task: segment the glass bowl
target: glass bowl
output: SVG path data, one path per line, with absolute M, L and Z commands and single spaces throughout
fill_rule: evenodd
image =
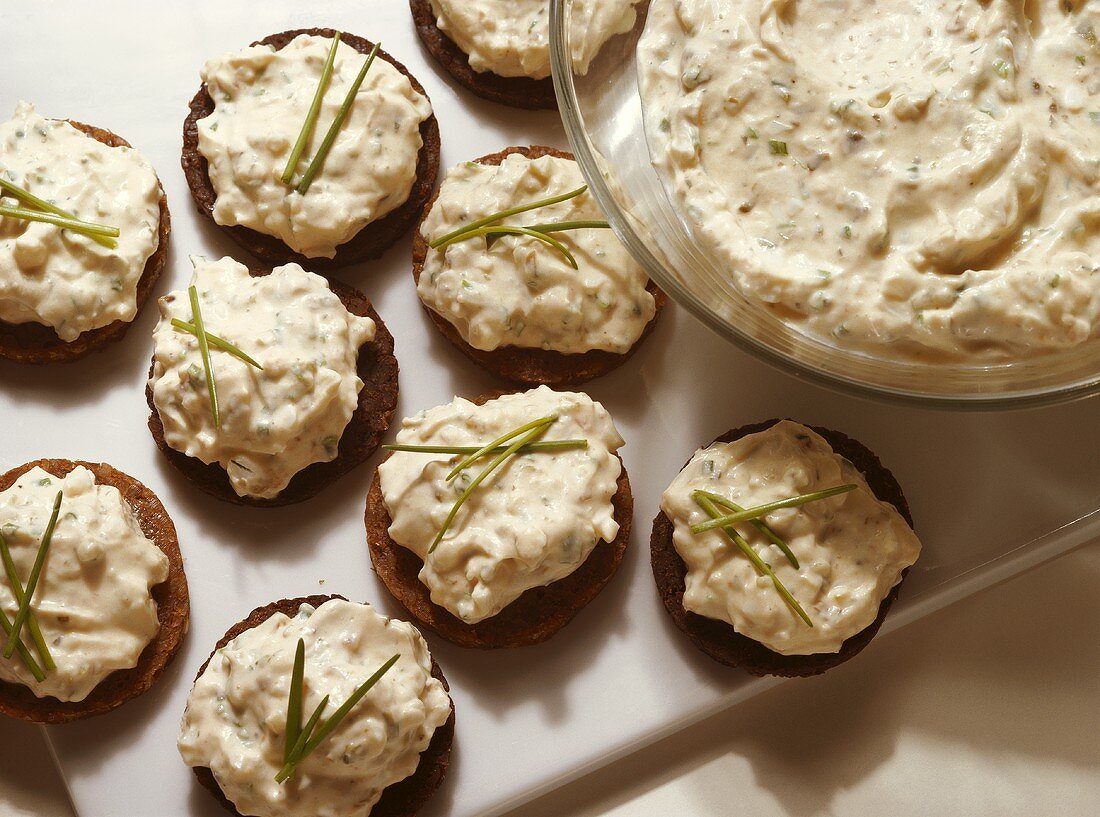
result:
M 788 324 L 742 294 L 719 261 L 694 239 L 690 226 L 672 204 L 649 158 L 637 77 L 635 50 L 643 29 L 650 0 L 638 2 L 635 28 L 606 42 L 584 73 L 574 70 L 569 41 L 569 21 L 574 0 L 550 0 L 550 41 L 553 77 L 564 126 L 581 169 L 613 229 L 652 279 L 682 306 L 725 339 L 790 374 L 850 393 L 919 405 L 983 410 L 1035 406 L 1077 399 L 1100 391 L 1100 342 L 1092 341 L 1072 350 L 1001 363 L 929 362 L 903 359 L 839 347 Z

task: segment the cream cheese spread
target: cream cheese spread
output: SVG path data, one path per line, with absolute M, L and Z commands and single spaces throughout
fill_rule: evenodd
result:
M 416 289 L 423 302 L 453 325 L 465 341 L 478 350 L 492 350 L 504 346 L 548 349 L 564 353 L 581 353 L 596 349 L 625 354 L 637 341 L 657 309 L 644 272 L 609 229 L 560 231 L 553 236 L 567 245 L 580 267 L 574 270 L 560 252 L 526 236 L 504 236 L 488 246 L 484 237 L 455 242 L 438 251 L 429 248 Z M 586 183 L 574 161 L 547 155 L 534 160 L 512 153 L 499 166 L 468 162 L 450 169 L 421 230 L 429 242 L 486 215 L 577 189 Z M 502 220 L 500 224 L 520 226 L 551 222 L 604 219 L 588 192 L 578 197 Z
M 310 107 L 332 42 L 331 38 L 301 34 L 279 51 L 267 45 L 252 46 L 207 61 L 200 74 L 215 105 L 213 113 L 198 121 L 198 148 L 209 164 L 209 176 L 217 196 L 213 212 L 215 223 L 227 226 L 241 225 L 277 238 L 304 256 L 333 258 L 338 246 L 353 238 L 364 226 L 388 214 L 407 200 L 415 180 L 421 141 L 419 125 L 433 114 L 429 102 L 396 67 L 381 57 L 374 61 L 318 175 L 303 196 L 280 179 Z M 292 183 L 297 185 L 367 57 L 342 41 L 317 121 Z
M 468 56 L 470 66 L 477 72 L 490 72 L 503 77 L 527 77 L 543 80 L 551 75 L 549 44 L 549 3 L 544 0 L 430 0 L 437 26 Z M 631 30 L 635 21 L 634 6 L 639 0 L 572 0 L 570 12 L 570 49 L 575 70 L 584 75 L 604 44 L 617 35 Z
M 432 661 L 423 637 L 411 624 L 382 617 L 371 606 L 332 599 L 315 608 L 304 604 L 293 618 L 279 612 L 219 648 L 194 684 L 182 719 L 178 748 L 188 766 L 210 768 L 222 792 L 242 814 L 263 817 L 344 817 L 369 814 L 385 788 L 413 774 L 435 731 L 450 718 L 451 702 L 441 682 L 431 675 Z M 298 766 L 294 775 L 281 785 L 273 779 L 283 765 L 286 713 L 295 652 L 299 638 L 305 642 L 303 720 L 329 695 L 326 717 L 334 712 L 395 653 L 401 656 L 340 723 Z
M 116 248 L 107 248 L 81 234 L 44 223 L 0 216 L 0 321 L 14 324 L 35 322 L 53 328 L 62 341 L 72 342 L 82 333 L 119 321 L 132 321 L 137 311 L 137 286 L 146 262 L 159 246 L 160 190 L 158 178 L 147 160 L 131 147 L 109 147 L 64 121 L 42 118 L 30 103 L 20 101 L 12 119 L 0 125 L 0 174 L 16 185 L 83 220 L 120 229 Z M 28 206 L 4 192 L 0 201 L 9 206 Z
M 96 483 L 93 473 L 79 465 L 62 479 L 36 466 L 20 476 L 10 488 L 0 492 L 0 526 L 22 584 L 26 585 L 59 489 L 64 496 L 31 607 L 57 668 L 46 672 L 44 681 L 36 681 L 17 656 L 0 660 L 0 679 L 25 685 L 40 699 L 49 696 L 65 702 L 83 701 L 111 672 L 135 667 L 143 650 L 159 632 L 157 605 L 149 591 L 169 577 L 168 557 L 145 536 L 130 506 L 115 487 Z M 11 622 L 19 606 L 5 574 L 0 574 L 0 606 Z M 33 656 L 38 657 L 26 627 L 21 636 Z
M 684 608 L 692 613 L 729 623 L 738 632 L 783 655 L 836 653 L 845 641 L 874 622 L 881 603 L 920 553 L 920 541 L 894 506 L 876 498 L 861 474 L 812 429 L 784 420 L 765 430 L 728 443 L 717 443 L 696 452 L 662 496 L 661 507 L 674 525 L 673 544 L 687 568 Z M 814 626 L 807 626 L 779 595 L 769 578 L 759 575 L 751 563 L 720 529 L 694 535 L 689 528 L 710 518 L 691 497 L 694 490 L 704 490 L 721 495 L 745 508 L 848 483 L 857 484 L 857 490 L 769 514 L 763 519 L 786 542 L 801 566 L 795 569 L 780 550 L 750 523 L 735 526 L 774 572 L 806 612 Z
M 614 452 L 624 443 L 605 408 L 582 393 L 555 392 L 544 386 L 527 392 L 503 395 L 480 406 L 461 398 L 406 419 L 397 437 L 398 444 L 462 446 L 485 444 L 533 420 L 553 415 L 558 418 L 541 440 L 586 439 L 588 448 L 523 454 L 507 461 L 472 492 L 432 555 L 426 553 L 458 496 L 489 463 L 483 459 L 461 472 L 452 482 L 445 480 L 460 456 L 396 452 L 377 467 L 384 501 L 391 517 L 390 537 L 425 561 L 418 578 L 429 588 L 432 601 L 471 625 L 494 616 L 527 590 L 561 580 L 582 565 L 599 541 L 613 541 L 619 530 L 612 502 L 622 465 Z
M 953 0 L 836 0 L 814 3 L 773 0 L 654 0 L 637 56 L 649 148 L 660 177 L 703 245 L 721 262 L 745 294 L 788 322 L 832 344 L 900 358 L 996 362 L 1076 347 L 1096 336 L 1100 318 L 1100 5 L 1082 0 L 1029 2 Z
M 339 440 L 356 408 L 363 383 L 357 374 L 359 348 L 375 336 L 375 321 L 350 314 L 324 279 L 293 264 L 276 267 L 270 274 L 252 278 L 245 266 L 227 257 L 213 263 L 197 258 L 193 279 L 207 332 L 233 344 L 263 367 L 261 371 L 216 346 L 210 350 L 220 405 L 220 428 L 214 426 L 203 363 L 196 336 L 171 326 L 172 318 L 191 323 L 192 313 L 187 291 L 174 292 L 160 299 L 161 319 L 154 333 L 154 363 L 150 383 L 168 446 L 207 463 L 217 462 L 224 468 L 237 495 L 271 499 L 287 486 L 293 476 L 311 463 L 330 461 L 337 456 Z

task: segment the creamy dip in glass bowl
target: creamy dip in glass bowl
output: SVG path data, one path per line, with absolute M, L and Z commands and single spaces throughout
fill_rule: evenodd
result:
M 755 257 L 741 256 L 722 246 L 723 229 L 754 223 L 736 208 L 725 225 L 715 227 L 712 219 L 708 236 L 706 219 L 690 212 L 674 174 L 662 162 L 660 119 L 653 116 L 653 78 L 638 65 L 645 64 L 645 49 L 652 49 L 653 34 L 642 45 L 643 52 L 639 60 L 639 43 L 651 12 L 658 17 L 673 6 L 671 0 L 654 0 L 638 5 L 638 20 L 633 30 L 608 42 L 584 74 L 574 72 L 566 55 L 570 52 L 567 32 L 571 0 L 551 0 L 551 52 L 559 104 L 578 161 L 611 225 L 652 278 L 697 318 L 734 343 L 788 372 L 846 391 L 927 405 L 983 409 L 1036 405 L 1069 400 L 1100 391 L 1100 342 L 1094 336 L 1093 303 L 1100 302 L 1100 272 L 1076 277 L 1072 294 L 1076 301 L 1040 305 L 1034 313 L 1042 321 L 1053 309 L 1064 313 L 1050 324 L 1057 331 L 1069 321 L 1077 320 L 1076 336 L 1065 335 L 1071 341 L 1013 347 L 1010 342 L 981 354 L 949 348 L 942 333 L 939 339 L 929 336 L 927 345 L 920 342 L 920 319 L 951 325 L 952 315 L 930 312 L 920 317 L 909 303 L 914 300 L 912 282 L 898 291 L 913 325 L 886 335 L 889 342 L 868 342 L 866 337 L 838 336 L 798 314 L 792 303 L 782 303 L 773 288 L 753 286 L 752 272 Z M 977 174 L 977 180 L 991 189 L 982 202 L 964 195 L 961 202 L 943 200 L 943 217 L 914 224 L 906 237 L 909 262 L 923 250 L 922 263 L 934 270 L 928 275 L 946 278 L 963 291 L 978 282 L 979 275 L 958 273 L 972 265 L 978 272 L 991 266 L 988 259 L 997 257 L 995 230 L 980 235 L 985 221 L 973 218 L 973 210 L 1003 192 L 1008 212 L 1014 200 L 1024 209 L 1046 202 L 1032 211 L 1053 219 L 1057 216 L 1057 195 L 1065 186 L 1066 166 L 1085 159 L 1084 169 L 1071 167 L 1078 190 L 1095 191 L 1096 156 L 1085 156 L 1100 140 L 1100 124 L 1090 114 L 1100 106 L 1093 87 L 1100 62 L 1100 51 L 1085 26 L 1084 34 L 1075 30 L 1088 22 L 1089 6 L 1086 2 L 1073 13 L 1080 14 L 1070 24 L 1071 39 L 1037 48 L 1031 39 L 1031 31 L 1059 31 L 1065 25 L 1063 5 L 1054 0 L 1033 5 L 1051 16 L 1042 21 L 1042 27 L 1031 26 L 1015 52 L 1000 56 L 1006 47 L 998 31 L 978 30 L 974 48 L 983 45 L 984 56 L 964 52 L 971 60 L 957 66 L 969 83 L 969 93 L 979 98 L 974 107 L 974 118 L 963 121 L 971 111 L 957 112 L 960 134 L 969 125 L 974 143 L 985 146 L 987 155 L 1010 157 L 986 175 Z M 825 106 L 823 114 L 816 121 L 812 111 L 801 118 L 819 122 L 834 114 L 828 110 L 833 94 L 806 81 L 799 88 L 797 66 L 778 78 L 762 71 L 754 78 L 751 71 L 761 67 L 742 62 L 743 83 L 739 78 L 728 42 L 721 44 L 723 59 L 717 63 L 729 80 L 729 87 L 740 87 L 759 95 L 773 93 L 755 108 L 754 116 L 790 103 L 811 107 L 819 101 Z M 1062 165 L 1048 158 L 1051 144 L 1036 138 L 1034 128 L 1019 128 L 1012 114 L 1015 95 L 1023 92 L 1054 96 L 1062 115 L 1079 114 L 1080 121 L 1070 120 L 1074 128 L 1067 132 L 1076 138 L 1077 156 L 1069 156 Z M 803 128 L 794 138 L 755 130 L 764 155 L 755 158 L 769 174 L 792 168 L 808 176 L 813 173 L 804 167 L 820 158 L 808 151 L 815 146 L 813 128 Z M 899 80 L 892 88 L 866 89 L 847 75 L 838 80 L 835 74 L 829 80 L 855 86 L 849 96 L 868 103 L 868 110 L 851 114 L 855 118 L 889 112 L 893 117 L 901 110 L 896 98 L 914 94 L 906 87 L 899 93 L 902 81 L 912 82 L 923 75 L 914 73 L 902 59 Z M 1083 237 L 1078 229 L 1079 244 L 1065 244 L 1053 249 L 1033 248 L 1035 276 L 1042 276 L 1048 288 L 1056 272 L 1044 262 L 1068 251 L 1079 266 L 1082 259 L 1095 271 L 1096 260 L 1090 250 L 1098 225 L 1085 219 Z M 912 21 L 894 20 L 888 15 L 863 21 L 874 29 L 874 36 L 901 38 L 893 44 L 882 44 L 887 53 L 919 38 L 905 53 L 915 55 L 920 44 L 931 60 L 936 45 L 915 36 Z M 800 275 L 809 281 L 815 274 L 844 282 L 830 298 L 842 298 L 851 280 L 843 258 L 825 275 L 815 271 L 826 266 L 811 259 L 808 264 L 784 263 L 772 267 L 801 287 Z M 856 236 L 845 237 L 842 223 L 836 237 L 825 235 L 834 226 L 829 218 L 822 224 L 811 218 L 806 223 L 822 230 L 799 243 L 804 256 L 813 259 L 815 253 L 832 252 Z M 764 6 L 781 11 L 794 3 L 733 0 L 686 0 L 685 6 L 713 15 L 733 7 Z M 864 278 L 863 300 L 841 306 L 858 319 L 881 305 L 873 299 L 884 289 L 888 274 L 879 279 Z M 930 141 L 916 176 L 935 181 L 935 165 L 945 166 L 945 152 Z M 1016 312 L 1021 292 L 1028 298 L 1038 297 L 1025 291 L 1008 293 L 1004 312 L 989 323 L 993 329 L 999 319 L 1003 328 Z M 760 170 L 746 161 L 738 166 L 731 151 L 723 167 L 730 167 L 725 182 Z M 1033 89 L 1028 68 L 1040 60 L 1045 74 L 1054 77 L 1051 83 L 1044 80 L 1038 92 Z M 1050 226 L 1036 221 L 1033 216 L 1008 221 L 1008 230 Z M 768 216 L 765 229 L 775 228 L 776 238 L 769 234 L 762 237 L 771 243 L 783 242 L 781 224 Z M 845 0 L 822 4 L 826 17 L 844 12 Z M 842 56 L 837 65 L 848 68 L 857 77 L 870 74 Z M 971 260 L 964 239 L 988 242 Z M 947 95 L 949 86 L 940 89 L 934 82 L 926 88 L 933 93 L 932 104 L 939 105 L 936 93 Z M 647 133 L 641 87 L 647 87 L 645 110 L 651 113 L 650 127 Z M 957 43 L 941 39 L 939 47 L 948 53 Z M 801 303 L 814 294 L 813 287 L 792 300 Z M 790 29 L 801 21 L 779 20 L 779 26 Z M 925 0 L 932 12 L 948 4 Z M 841 155 L 822 160 L 843 167 Z M 1019 239 L 1004 245 L 1004 253 L 1011 254 Z M 913 162 L 900 169 L 907 182 Z M 730 106 L 746 104 L 731 93 Z M 824 72 L 820 66 L 805 68 L 807 74 Z M 895 342 L 904 333 L 917 336 L 917 343 L 908 338 Z M 828 19 L 815 21 L 827 33 Z M 925 241 L 938 233 L 949 240 Z M 1075 72 L 1083 68 L 1091 72 L 1082 79 Z M 986 211 L 987 213 L 1005 212 L 1006 205 Z M 765 128 L 778 116 L 766 117 L 762 123 Z M 901 111 L 906 115 L 922 115 L 920 110 Z M 893 2 L 882 4 L 887 13 L 896 5 Z M 893 96 L 876 95 L 868 91 L 883 90 Z M 987 71 L 988 75 L 974 78 L 972 72 Z M 658 19 L 656 24 L 669 26 L 668 18 Z M 1019 184 L 994 184 L 1006 178 Z M 931 26 L 941 19 L 926 15 Z M 874 127 L 866 127 L 866 134 L 874 138 Z M 1079 192 L 1070 204 L 1080 206 Z M 924 279 L 917 273 L 914 280 L 923 286 Z M 854 129 L 846 122 L 843 135 Z M 791 43 L 778 38 L 780 48 Z M 885 103 L 883 111 L 869 107 Z M 946 302 L 949 307 L 954 302 L 954 292 Z M 1069 53 L 1075 45 L 1082 54 Z M 1028 116 L 1038 118 L 1031 107 Z M 1058 60 L 1066 56 L 1065 67 Z M 934 269 L 943 262 L 945 269 Z

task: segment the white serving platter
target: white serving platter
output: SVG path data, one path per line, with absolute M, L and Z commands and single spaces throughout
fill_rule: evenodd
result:
M 1095 516 L 1050 534 L 1100 505 L 1100 426 L 1094 401 L 1011 415 L 956 414 L 887 406 L 847 398 L 781 375 L 714 337 L 683 312 L 672 307 L 632 362 L 587 389 L 609 407 L 628 443 L 623 452 L 637 503 L 631 549 L 619 576 L 568 628 L 546 645 L 509 652 L 470 652 L 428 638 L 449 679 L 457 711 L 457 735 L 450 775 L 423 815 L 494 816 L 648 742 L 773 685 L 711 663 L 681 638 L 659 606 L 648 564 L 648 533 L 660 493 L 695 447 L 733 426 L 778 415 L 845 430 L 877 451 L 904 486 L 926 548 L 887 626 L 891 629 L 1085 542 L 1100 532 Z M 378 604 L 391 615 L 402 614 L 371 573 L 361 514 L 374 463 L 360 468 L 313 501 L 286 509 L 248 510 L 217 502 L 192 488 L 164 462 L 148 434 L 143 389 L 156 308 L 147 308 L 122 344 L 83 363 L 55 369 L 0 365 L 0 470 L 43 456 L 107 461 L 144 481 L 162 498 L 177 525 L 192 596 L 192 633 L 157 688 L 109 715 L 47 731 L 78 812 L 84 817 L 127 815 L 222 815 L 222 809 L 194 780 L 174 749 L 179 719 L 195 671 L 222 632 L 254 607 L 275 599 L 327 591 Z M 72 118 L 114 129 L 151 158 L 165 186 L 173 218 L 172 253 L 158 295 L 187 284 L 190 253 L 250 259 L 195 213 L 179 165 L 182 123 L 204 59 L 280 30 L 317 25 L 338 28 L 379 40 L 421 80 L 433 100 L 443 136 L 443 167 L 514 144 L 568 145 L 555 114 L 520 112 L 483 102 L 450 84 L 420 48 L 404 0 L 112 2 L 55 1 L 7 4 L 0 13 L 5 72 L 0 92 L 0 115 L 5 119 L 21 97 L 34 102 L 45 116 Z M 408 237 L 379 262 L 345 269 L 339 276 L 369 294 L 394 335 L 401 368 L 401 414 L 496 386 L 440 338 L 417 304 L 410 273 Z

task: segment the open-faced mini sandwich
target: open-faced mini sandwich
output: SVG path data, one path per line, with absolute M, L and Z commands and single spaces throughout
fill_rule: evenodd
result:
M 0 125 L 0 357 L 24 363 L 72 362 L 122 337 L 149 295 L 164 268 L 171 225 L 165 195 L 151 164 L 123 139 L 107 130 L 75 122 L 42 118 L 29 103 L 20 102 L 12 119 Z
M 557 108 L 552 79 L 549 34 L 549 2 L 544 0 L 409 0 L 418 35 L 427 49 L 458 82 L 482 98 L 524 109 L 552 109 Z M 639 0 L 577 0 L 572 3 L 570 27 L 572 56 L 575 70 L 583 75 L 604 44 L 618 34 L 631 30 L 635 21 L 634 6 Z
M 435 791 L 447 772 L 454 729 L 454 714 L 447 683 L 420 633 L 410 624 L 381 616 L 369 605 L 349 602 L 338 596 L 315 596 L 280 601 L 257 609 L 225 634 L 197 675 L 182 721 L 178 749 L 201 783 L 232 813 L 260 817 L 298 817 L 302 815 L 358 815 L 362 817 L 412 817 Z
M 413 271 L 417 292 L 434 323 L 449 341 L 475 362 L 501 378 L 523 384 L 576 385 L 620 366 L 652 329 L 666 296 L 653 284 L 604 221 L 571 154 L 539 146 L 515 147 L 452 168 L 425 214 L 414 240 Z
M 651 538 L 652 564 L 659 592 L 673 620 L 702 651 L 718 661 L 759 675 L 806 676 L 820 673 L 858 654 L 878 631 L 909 567 L 917 560 L 921 547 L 912 527 L 908 506 L 894 477 L 865 446 L 838 432 L 774 420 L 730 431 L 696 453 L 664 493 Z
M 145 485 L 107 465 L 45 458 L 19 467 L 0 476 L 0 573 L 0 712 L 20 719 L 44 723 L 63 723 L 108 712 L 151 687 L 177 652 L 189 623 L 188 590 L 174 525 L 159 500 Z
M 188 291 L 171 293 L 160 299 L 161 319 L 154 333 L 154 355 L 146 394 L 151 410 L 149 425 L 155 441 L 173 465 L 201 489 L 221 499 L 249 505 L 283 505 L 307 499 L 374 453 L 392 418 L 396 404 L 398 368 L 393 352 L 393 339 L 367 299 L 356 290 L 289 264 L 267 273 L 252 272 L 229 257 L 213 262 L 193 258 L 194 276 Z
M 440 143 L 437 123 L 424 89 L 399 62 L 367 40 L 330 29 L 303 29 L 272 35 L 246 48 L 208 60 L 201 71 L 203 84 L 193 100 L 184 126 L 183 169 L 198 209 L 267 266 L 294 261 L 313 269 L 328 269 L 379 256 L 411 227 L 431 193 L 438 170 Z
M 461 398 L 406 419 L 388 458 L 380 464 L 367 500 L 366 521 L 369 547 L 375 571 L 390 591 L 423 626 L 462 646 L 488 648 L 523 646 L 546 640 L 571 620 L 611 579 L 624 556 L 634 507 L 627 474 L 617 453 L 623 442 L 605 408 L 584 394 L 556 392 L 542 386 L 529 392 L 489 395 L 470 401 Z

